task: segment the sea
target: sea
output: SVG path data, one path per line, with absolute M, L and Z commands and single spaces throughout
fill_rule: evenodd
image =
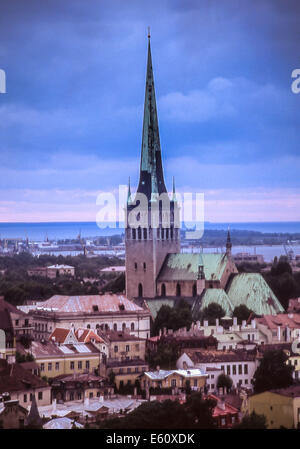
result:
M 11 238 L 17 238 L 26 239 L 27 236 L 31 241 L 44 241 L 47 236 L 49 240 L 70 239 L 76 239 L 79 233 L 85 238 L 101 236 L 109 236 L 124 233 L 123 224 L 105 223 L 99 226 L 96 222 L 46 222 L 24 223 L 20 222 L 10 223 L 1 222 L 0 225 L 0 239 Z M 256 231 L 266 233 L 300 233 L 300 222 L 255 222 L 221 223 L 205 222 L 204 229 L 211 230 L 227 230 L 229 225 L 230 230 L 243 230 Z
M 52 222 L 30 223 L 18 223 L 0 223 L 0 239 L 15 238 L 25 239 L 27 236 L 30 241 L 41 242 L 48 238 L 49 240 L 76 239 L 79 234 L 84 238 L 91 238 L 99 236 L 110 236 L 123 233 L 124 229 L 121 225 L 110 223 L 106 223 L 99 227 L 96 222 Z M 229 225 L 231 230 L 241 230 L 254 231 L 266 233 L 289 233 L 291 234 L 300 233 L 300 222 L 280 222 L 218 223 L 206 222 L 203 228 L 209 230 L 227 230 Z M 261 245 L 257 246 L 233 246 L 232 250 L 233 254 L 241 252 L 246 252 L 252 254 L 262 254 L 266 262 L 272 261 L 275 256 L 286 255 L 286 248 L 282 245 Z M 294 243 L 292 247 L 294 255 L 300 255 L 300 244 Z M 69 251 L 65 252 L 53 252 L 53 254 L 74 255 L 81 253 L 80 251 Z M 225 248 L 205 248 L 203 252 L 220 252 Z M 187 249 L 188 252 L 193 251 L 201 251 L 201 247 Z M 116 253 L 115 251 L 111 251 L 113 255 L 124 256 L 123 251 Z M 108 256 L 109 251 L 106 252 Z

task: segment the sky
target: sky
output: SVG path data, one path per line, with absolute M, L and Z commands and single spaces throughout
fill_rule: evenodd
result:
M 151 26 L 151 43 L 162 152 L 166 183 L 170 191 L 174 175 L 178 192 L 204 192 L 204 215 L 206 221 L 219 222 L 300 221 L 300 150 L 298 133 L 300 128 L 300 95 L 291 91 L 291 72 L 300 66 L 300 5 L 298 0 L 228 0 L 224 3 L 217 0 L 52 0 L 48 2 L 37 0 L 0 0 L 0 68 L 6 72 L 6 94 L 0 94 L 0 222 L 73 221 L 94 221 L 99 208 L 95 201 L 100 192 L 117 192 L 120 185 L 127 184 L 129 175 L 134 189 L 138 183 L 147 54 L 147 27 Z

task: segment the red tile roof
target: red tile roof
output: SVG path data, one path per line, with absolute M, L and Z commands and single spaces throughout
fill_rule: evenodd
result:
M 266 326 L 270 329 L 277 329 L 279 325 L 280 326 L 288 327 L 291 329 L 296 329 L 300 327 L 300 314 L 298 313 L 289 313 L 289 314 L 267 315 L 262 316 L 264 317 L 258 318 L 256 319 L 258 323 L 262 324 Z
M 49 338 L 49 340 L 52 340 L 58 343 L 64 343 L 66 339 L 70 332 L 70 329 L 62 328 L 56 328 L 52 333 Z

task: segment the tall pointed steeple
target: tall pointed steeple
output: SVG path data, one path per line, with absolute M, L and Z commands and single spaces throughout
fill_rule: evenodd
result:
M 146 82 L 144 109 L 142 141 L 140 171 L 140 178 L 137 192 L 145 194 L 150 201 L 153 196 L 167 191 L 165 185 L 163 173 L 158 122 L 157 108 L 156 103 L 152 62 L 150 40 L 150 31 L 148 34 L 148 56 Z
M 227 239 L 226 244 L 226 254 L 229 256 L 231 256 L 232 245 L 231 241 L 230 230 L 228 225 Z
M 128 189 L 127 200 L 127 204 L 131 204 L 132 202 L 131 193 L 130 178 L 129 176 L 128 183 Z

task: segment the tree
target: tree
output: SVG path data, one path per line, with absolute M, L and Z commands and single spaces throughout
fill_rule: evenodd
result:
M 217 381 L 217 388 L 223 388 L 223 393 L 225 389 L 226 388 L 228 392 L 229 391 L 231 390 L 233 383 L 232 379 L 228 376 L 223 373 L 219 375 Z
M 180 404 L 179 402 L 167 400 L 162 402 L 154 401 L 144 403 L 123 418 L 119 419 L 111 419 L 101 424 L 101 427 L 107 429 L 184 429 L 208 429 L 216 427 L 212 416 L 216 401 L 209 399 L 204 399 L 200 393 L 192 393 L 188 398 L 186 404 Z
M 267 427 L 266 420 L 266 416 L 257 414 L 253 411 L 250 415 L 245 415 L 240 423 L 237 424 L 232 427 L 235 429 L 266 429 Z
M 207 320 L 209 325 L 214 325 L 216 320 L 221 318 L 226 315 L 224 310 L 219 304 L 215 303 L 210 303 L 207 307 L 206 306 L 202 312 L 201 311 L 200 318 L 203 320 Z
M 267 390 L 275 389 L 280 388 L 284 388 L 289 386 L 293 383 L 293 379 L 292 374 L 294 367 L 287 364 L 288 356 L 281 350 L 271 350 L 264 352 L 263 358 L 254 375 L 254 384 L 253 384 L 255 393 L 260 393 Z
M 157 351 L 148 351 L 146 357 L 149 364 L 150 368 L 154 369 L 158 366 L 164 369 L 173 369 L 179 356 L 179 345 L 175 342 L 165 342 L 163 338 L 158 342 Z
M 236 317 L 239 324 L 240 324 L 245 320 L 247 321 L 249 317 L 253 312 L 245 305 L 244 304 L 240 304 L 240 305 L 235 307 L 233 313 L 233 317 Z
M 164 305 L 160 308 L 154 321 L 152 328 L 152 335 L 158 335 L 160 330 L 164 328 L 175 330 L 177 330 L 180 328 L 186 327 L 189 329 L 193 321 L 192 318 L 191 309 L 187 302 L 181 299 L 178 304 L 178 305 L 172 308 L 170 306 Z

